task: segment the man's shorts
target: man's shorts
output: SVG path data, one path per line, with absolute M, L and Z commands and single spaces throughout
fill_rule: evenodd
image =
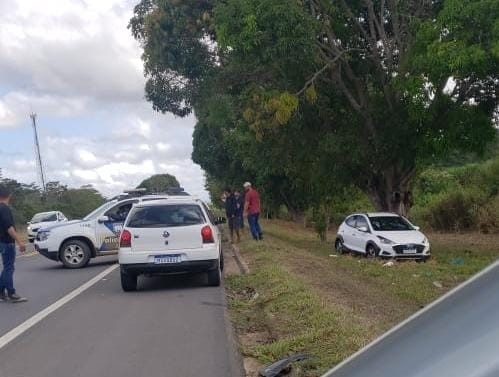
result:
M 228 219 L 228 225 L 230 230 L 236 230 L 240 229 L 240 218 L 236 216 Z

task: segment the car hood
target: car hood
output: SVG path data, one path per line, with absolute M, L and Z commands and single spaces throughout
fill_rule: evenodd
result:
M 36 229 L 45 228 L 59 223 L 55 221 L 51 221 L 49 222 L 42 222 L 34 223 L 30 224 L 30 229 Z
M 83 220 L 70 220 L 72 221 L 68 221 L 47 226 L 39 229 L 39 231 L 42 230 L 46 231 L 48 230 L 50 231 L 55 229 L 64 227 L 66 226 L 75 224 L 83 222 Z
M 390 240 L 396 243 L 403 244 L 422 244 L 425 238 L 424 234 L 416 230 L 410 231 L 376 231 L 374 234 L 378 236 L 381 236 Z

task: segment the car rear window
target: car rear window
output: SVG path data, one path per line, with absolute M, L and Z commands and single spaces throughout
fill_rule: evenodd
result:
M 151 206 L 141 207 L 136 207 L 131 213 L 126 226 L 130 228 L 160 228 L 165 227 L 188 226 L 202 224 L 206 222 L 202 210 L 198 205 L 184 204 L 175 205 L 170 205 Z

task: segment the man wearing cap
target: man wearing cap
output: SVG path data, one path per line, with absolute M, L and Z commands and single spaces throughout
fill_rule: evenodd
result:
M 246 215 L 247 213 L 248 224 L 252 235 L 255 240 L 263 240 L 263 235 L 259 224 L 260 206 L 260 197 L 258 193 L 252 186 L 250 182 L 246 182 L 243 184 L 246 193 L 245 196 L 245 206 L 244 211 Z

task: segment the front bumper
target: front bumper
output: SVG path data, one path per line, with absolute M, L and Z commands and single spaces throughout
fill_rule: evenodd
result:
M 218 268 L 218 259 L 211 260 L 184 261 L 179 263 L 169 264 L 140 263 L 136 264 L 121 264 L 120 266 L 122 271 L 126 273 L 137 274 L 159 274 L 182 273 L 193 273 L 204 272 Z
M 429 244 L 423 245 L 425 244 L 409 245 L 398 244 L 390 245 L 386 244 L 377 245 L 380 249 L 379 256 L 388 258 L 403 259 L 419 259 L 426 260 L 431 257 L 431 250 Z M 411 253 L 406 253 L 402 251 L 407 248 L 415 248 L 417 252 Z
M 41 248 L 39 245 L 35 244 L 35 250 L 47 258 L 54 261 L 59 261 L 59 255 L 58 251 L 49 251 L 49 249 L 45 248 Z

